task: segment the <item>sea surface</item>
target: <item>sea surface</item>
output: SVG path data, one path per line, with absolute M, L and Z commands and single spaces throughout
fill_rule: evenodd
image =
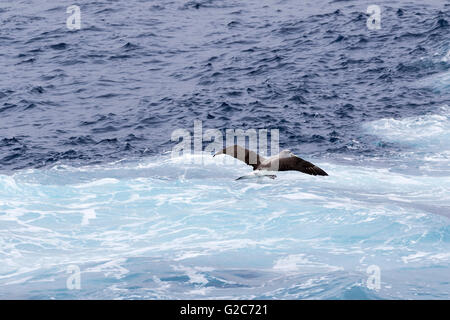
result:
M 128 0 L 106 1 L 99 0 L 67 1 L 20 0 L 0 2 L 0 299 L 450 299 L 450 2 L 445 0 L 421 1 L 237 0 L 159 1 Z M 195 121 L 201 121 L 204 129 L 278 129 L 280 149 L 287 149 L 327 170 L 329 177 L 315 177 L 296 172 L 278 172 L 276 178 L 235 179 L 251 172 L 251 167 L 223 156 L 212 157 L 208 152 L 173 156 L 172 133 L 179 129 L 193 133 Z M 81 30 L 68 30 L 66 8 L 75 4 L 81 7 Z M 366 7 L 375 4 L 381 6 L 381 29 L 368 29 Z

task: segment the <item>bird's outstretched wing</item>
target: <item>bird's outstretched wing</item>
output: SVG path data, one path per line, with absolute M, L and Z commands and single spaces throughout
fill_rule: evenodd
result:
M 246 149 L 238 145 L 233 145 L 235 146 L 230 146 L 225 148 L 221 151 L 217 152 L 214 156 L 222 154 L 230 155 L 231 156 L 246 163 L 248 165 L 252 166 L 254 170 L 260 165 L 260 163 L 264 161 L 265 159 L 257 154 L 256 152 Z
M 294 170 L 302 172 L 308 174 L 313 175 L 328 176 L 328 174 L 323 170 L 315 165 L 296 156 L 290 156 L 292 157 L 282 158 L 278 159 L 279 163 L 279 167 L 278 171 L 283 171 Z

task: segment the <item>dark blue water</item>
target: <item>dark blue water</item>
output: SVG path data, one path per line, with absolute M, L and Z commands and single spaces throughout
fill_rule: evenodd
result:
M 1 4 L 0 64 L 3 74 L 0 80 L 0 170 L 48 166 L 61 162 L 79 165 L 159 154 L 172 148 L 171 133 L 177 128 L 192 129 L 194 119 L 202 120 L 205 128 L 279 128 L 281 146 L 312 155 L 339 158 L 343 155 L 375 157 L 397 150 L 399 146 L 379 143 L 360 133 L 360 123 L 387 117 L 405 117 L 429 113 L 450 100 L 448 91 L 437 93 L 431 89 L 413 86 L 417 80 L 448 71 L 449 64 L 438 60 L 449 51 L 449 3 L 445 1 L 426 1 L 382 2 L 382 29 L 374 31 L 366 28 L 366 3 L 355 1 L 209 1 L 83 1 L 81 8 L 82 29 L 73 33 L 66 28 L 66 8 L 72 2 L 27 1 Z
M 68 1 L 11 1 L 0 3 L 0 239 L 0 298 L 265 298 L 312 299 L 448 298 L 450 294 L 450 178 L 450 3 L 446 1 L 277 1 L 273 0 L 219 1 L 81 1 L 81 30 L 69 31 L 66 26 Z M 331 177 L 321 178 L 282 172 L 275 181 L 234 182 L 235 178 L 250 172 L 244 164 L 222 164 L 221 159 L 205 157 L 202 163 L 192 163 L 192 157 L 171 158 L 165 153 L 175 147 L 170 135 L 177 129 L 193 130 L 194 120 L 201 120 L 205 129 L 280 129 L 280 148 L 287 148 L 324 168 Z M 380 30 L 368 30 L 366 8 L 375 3 L 382 8 Z M 67 290 L 68 265 L 77 265 L 82 271 L 82 290 Z M 381 289 L 373 290 L 365 286 L 371 264 L 381 268 Z

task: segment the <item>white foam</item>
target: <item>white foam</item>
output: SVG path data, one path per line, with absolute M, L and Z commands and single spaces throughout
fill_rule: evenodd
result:
M 383 138 L 384 140 L 392 142 L 398 142 L 422 146 L 425 148 L 432 146 L 437 146 L 446 148 L 450 148 L 450 128 L 449 107 L 442 107 L 441 113 L 437 114 L 414 117 L 409 117 L 401 119 L 386 118 L 374 121 L 364 124 L 364 128 L 369 132 Z
M 296 272 L 312 268 L 318 271 L 327 271 L 327 272 L 343 270 L 343 267 L 333 266 L 323 263 L 313 262 L 306 258 L 305 254 L 293 254 L 279 259 L 275 261 L 273 268 L 274 270 L 284 272 Z
M 313 161 L 330 173 L 329 177 L 315 177 L 296 172 L 280 172 L 277 178 L 269 183 L 241 182 L 233 180 L 251 170 L 246 166 L 219 166 L 215 157 L 205 164 L 183 164 L 177 160 L 153 157 L 154 166 L 141 167 L 141 163 L 91 167 L 85 171 L 68 167 L 51 170 L 18 171 L 13 177 L 0 176 L 0 258 L 4 263 L 0 267 L 0 289 L 8 280 L 13 287 L 33 281 L 22 267 L 27 266 L 29 271 L 39 274 L 56 266 L 100 262 L 97 267 L 81 268 L 83 272 L 101 272 L 110 277 L 121 279 L 134 271 L 129 268 L 127 257 L 152 257 L 170 261 L 169 265 L 190 264 L 180 271 L 189 276 L 189 292 L 193 285 L 200 289 L 207 285 L 208 273 L 202 266 L 228 270 L 241 268 L 267 272 L 281 277 L 320 272 L 333 272 L 352 267 L 360 261 L 371 264 L 372 258 L 383 269 L 403 267 L 405 261 L 413 266 L 417 263 L 442 264 L 448 259 L 448 245 L 441 241 L 447 231 L 445 217 L 434 214 L 449 207 L 450 179 L 444 175 L 398 173 L 391 168 L 373 167 L 362 162 L 357 165 L 343 165 L 325 161 Z M 156 295 L 165 297 L 181 283 L 154 282 Z M 167 270 L 158 270 L 154 278 L 165 278 Z M 427 252 L 427 256 L 413 256 L 418 252 Z

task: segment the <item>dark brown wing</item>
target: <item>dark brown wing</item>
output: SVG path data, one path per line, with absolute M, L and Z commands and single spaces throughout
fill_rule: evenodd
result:
M 217 152 L 214 156 L 222 154 L 230 155 L 231 156 L 246 163 L 247 165 L 251 165 L 254 171 L 258 166 L 259 166 L 261 162 L 265 160 L 265 159 L 254 152 L 237 145 L 233 145 L 223 149 L 222 151 Z
M 307 174 L 314 175 L 328 176 L 328 175 L 325 171 L 311 163 L 300 158 L 296 156 L 291 156 L 293 157 L 284 158 L 280 158 L 279 161 L 279 171 L 283 171 L 294 170 L 302 172 Z

